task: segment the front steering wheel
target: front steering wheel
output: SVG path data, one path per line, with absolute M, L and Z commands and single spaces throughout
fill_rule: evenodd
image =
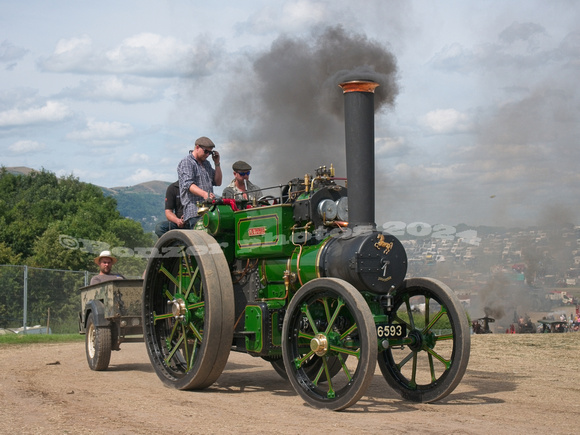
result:
M 278 198 L 275 197 L 271 195 L 267 195 L 265 196 L 259 197 L 257 201 L 259 204 L 266 205 L 274 205 L 278 203 Z

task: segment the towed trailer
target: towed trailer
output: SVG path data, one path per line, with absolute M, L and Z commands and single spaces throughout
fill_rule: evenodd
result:
M 88 364 L 91 369 L 97 371 L 107 370 L 109 364 L 112 350 L 119 351 L 122 343 L 127 342 L 143 342 L 142 307 L 143 279 L 118 279 L 88 286 L 81 288 L 81 310 L 79 314 L 79 333 L 85 335 L 85 347 Z

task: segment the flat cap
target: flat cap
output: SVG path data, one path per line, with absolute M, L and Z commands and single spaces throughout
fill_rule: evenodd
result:
M 232 166 L 232 167 L 235 172 L 244 171 L 250 171 L 252 168 L 249 164 L 243 161 L 236 161 Z
M 207 148 L 214 148 L 215 146 L 215 144 L 208 138 L 204 136 L 203 136 L 195 140 L 195 145 L 198 145 Z

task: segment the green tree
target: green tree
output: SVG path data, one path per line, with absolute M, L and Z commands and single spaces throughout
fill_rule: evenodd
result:
M 79 303 L 77 289 L 84 284 L 84 274 L 61 273 L 40 270 L 45 269 L 98 272 L 94 259 L 103 249 L 110 249 L 120 259 L 114 269 L 126 276 L 141 276 L 146 266 L 146 260 L 135 253 L 146 252 L 154 245 L 153 235 L 144 233 L 140 224 L 120 215 L 114 198 L 105 196 L 99 187 L 81 182 L 73 176 L 59 178 L 54 174 L 44 170 L 25 175 L 14 175 L 0 168 L 0 264 L 26 264 L 40 269 L 31 269 L 29 311 L 32 316 L 44 317 L 49 308 L 55 319 L 74 318 Z M 22 317 L 22 290 L 21 269 L 4 273 L 0 280 L 0 320 Z

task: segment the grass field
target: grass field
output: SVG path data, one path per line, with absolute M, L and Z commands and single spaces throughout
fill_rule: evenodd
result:
M 36 334 L 24 335 L 18 334 L 0 335 L 0 347 L 7 345 L 39 343 L 61 343 L 77 341 L 84 341 L 85 336 L 77 333 L 78 334 Z

